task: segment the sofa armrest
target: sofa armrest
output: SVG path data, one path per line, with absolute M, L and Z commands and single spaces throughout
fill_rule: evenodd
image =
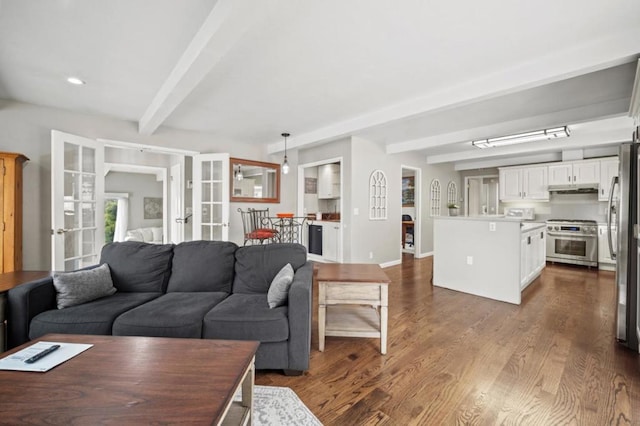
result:
M 29 341 L 29 327 L 32 319 L 37 315 L 47 310 L 56 309 L 56 293 L 52 277 L 47 277 L 42 279 L 25 283 L 11 289 L 7 293 L 7 348 L 9 349 Z
M 289 329 L 290 329 L 289 346 L 289 369 L 303 371 L 309 369 L 309 365 L 311 341 L 312 303 L 312 293 L 313 267 L 311 262 L 306 262 L 306 264 L 299 268 L 294 275 L 294 279 L 289 290 L 288 301 Z

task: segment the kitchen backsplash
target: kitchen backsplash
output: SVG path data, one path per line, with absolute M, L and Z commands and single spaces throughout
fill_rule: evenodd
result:
M 535 209 L 535 220 L 540 221 L 545 221 L 551 219 L 567 219 L 594 220 L 601 223 L 606 222 L 607 203 L 598 201 L 597 194 L 559 194 L 551 193 L 549 202 L 543 202 L 501 203 L 501 210 L 504 211 L 504 207 L 531 207 Z

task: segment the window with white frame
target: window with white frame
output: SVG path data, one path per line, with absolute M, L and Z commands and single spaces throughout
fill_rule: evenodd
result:
M 387 178 L 383 171 L 379 170 L 375 170 L 370 176 L 369 213 L 370 220 L 383 220 L 387 219 Z
M 431 216 L 441 216 L 441 187 L 440 183 L 438 179 L 434 179 L 431 183 L 430 190 Z

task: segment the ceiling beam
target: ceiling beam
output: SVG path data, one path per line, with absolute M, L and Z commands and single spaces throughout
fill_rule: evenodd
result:
M 228 52 L 252 24 L 261 7 L 261 2 L 253 2 L 249 0 L 218 0 L 200 28 L 183 53 L 138 122 L 139 133 L 149 135 L 157 129 Z
M 627 113 L 630 97 L 607 101 L 560 111 L 556 111 L 544 114 L 498 123 L 492 124 L 424 138 L 390 144 L 386 148 L 387 154 L 392 154 L 434 148 L 455 143 L 468 142 L 479 139 L 499 136 L 562 126 L 595 119 L 619 116 Z
M 293 148 L 300 148 L 326 142 L 355 134 L 366 129 L 409 118 L 425 113 L 441 111 L 544 85 L 626 63 L 637 58 L 637 39 L 640 39 L 640 29 L 631 29 L 622 35 L 578 46 L 568 50 L 556 52 L 534 61 L 518 64 L 512 68 L 463 82 L 423 96 L 309 132 L 297 135 L 289 146 Z M 284 143 L 280 141 L 268 145 L 268 154 L 274 154 L 284 151 Z

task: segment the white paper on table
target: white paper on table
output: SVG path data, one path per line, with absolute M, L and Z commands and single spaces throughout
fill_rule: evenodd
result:
M 17 352 L 0 359 L 0 370 L 30 371 L 37 372 L 45 372 L 62 363 L 74 357 L 93 346 L 92 344 L 85 344 L 58 342 L 40 341 L 28 347 Z M 54 345 L 60 345 L 60 348 L 38 360 L 33 363 L 27 363 L 24 361 Z

